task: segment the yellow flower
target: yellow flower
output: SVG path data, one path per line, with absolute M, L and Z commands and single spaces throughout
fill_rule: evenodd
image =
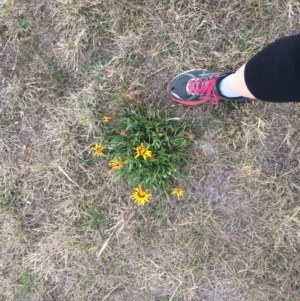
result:
M 113 168 L 114 169 L 120 169 L 124 166 L 125 162 L 120 158 L 119 157 L 109 163 L 109 166 Z
M 96 143 L 94 147 L 92 149 L 94 152 L 94 156 L 98 156 L 99 157 L 104 156 L 103 150 L 106 148 L 100 144 L 98 144 Z
M 137 157 L 142 156 L 144 160 L 147 160 L 147 158 L 152 158 L 153 156 L 153 155 L 152 151 L 148 149 L 149 147 L 146 148 L 142 142 L 139 146 L 133 149 L 136 151 L 135 158 L 139 158 Z
M 132 193 L 131 197 L 138 205 L 143 206 L 144 206 L 147 201 L 148 203 L 151 197 L 151 196 L 148 192 L 148 190 L 144 190 L 140 187 L 142 186 L 140 185 L 137 187 L 136 187 L 134 192 Z
M 112 117 L 110 116 L 104 116 L 102 120 L 103 122 L 107 123 L 111 121 L 112 119 Z
M 177 195 L 178 199 L 183 196 L 184 192 L 181 188 L 177 187 L 173 189 L 172 194 Z

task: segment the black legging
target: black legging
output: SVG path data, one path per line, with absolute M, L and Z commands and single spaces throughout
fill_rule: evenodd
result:
M 300 34 L 295 35 L 282 38 L 272 43 L 252 57 L 246 65 L 244 74 L 246 84 L 250 92 L 258 99 L 271 102 L 300 102 Z

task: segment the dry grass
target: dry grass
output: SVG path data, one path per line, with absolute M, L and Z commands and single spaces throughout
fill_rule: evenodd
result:
M 276 105 L 259 102 L 238 106 L 223 103 L 217 111 L 209 106 L 185 108 L 171 104 L 165 93 L 165 85 L 177 73 L 195 67 L 224 71 L 237 68 L 259 50 L 276 38 L 298 32 L 300 7 L 297 0 L 232 0 L 189 1 L 185 0 L 88 0 L 2 0 L 0 4 L 0 95 L 1 109 L 0 154 L 1 158 L 0 239 L 0 300 L 140 300 L 170 301 L 191 300 L 224 301 L 298 301 L 300 294 L 299 276 L 300 264 L 300 156 L 300 108 L 293 104 Z M 186 198 L 181 201 L 156 196 L 146 208 L 137 208 L 129 199 L 131 188 L 121 182 L 116 183 L 106 161 L 94 159 L 89 151 L 91 144 L 102 139 L 101 118 L 104 114 L 115 116 L 122 98 L 169 110 L 174 117 L 192 118 L 197 132 L 192 145 L 195 150 L 186 171 L 185 185 Z

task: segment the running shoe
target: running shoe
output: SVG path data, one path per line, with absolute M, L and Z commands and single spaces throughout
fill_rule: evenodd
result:
M 222 100 L 240 103 L 250 102 L 250 98 L 241 97 L 237 97 L 229 98 L 222 95 L 219 87 L 219 83 L 227 76 L 235 72 L 227 72 L 223 73 L 219 72 L 204 70 L 190 70 L 179 75 L 172 80 L 169 84 L 167 88 L 167 93 L 169 94 L 173 101 L 184 105 L 191 106 L 199 105 L 204 103 L 209 102 L 213 105 L 218 105 Z

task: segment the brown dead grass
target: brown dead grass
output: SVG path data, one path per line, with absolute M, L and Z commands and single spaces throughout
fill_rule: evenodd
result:
M 0 5 L 0 95 L 1 109 L 0 154 L 1 158 L 0 239 L 0 300 L 152 300 L 265 301 L 298 300 L 300 294 L 299 279 L 300 222 L 299 197 L 300 180 L 299 159 L 299 106 L 292 104 L 276 105 L 259 102 L 238 106 L 223 103 L 217 110 L 209 106 L 185 108 L 171 104 L 164 91 L 167 83 L 177 73 L 196 67 L 223 71 L 237 68 L 259 50 L 278 37 L 298 32 L 300 7 L 298 1 L 223 0 L 195 1 L 152 0 L 148 1 L 81 0 L 25 1 L 3 0 Z M 104 160 L 97 160 L 90 154 L 90 145 L 102 139 L 101 116 L 116 114 L 124 97 L 135 102 L 143 101 L 149 106 L 167 109 L 176 117 L 191 118 L 196 126 L 192 144 L 194 152 L 186 169 L 184 200 L 166 199 L 161 195 L 155 196 L 149 207 L 137 208 L 129 199 L 131 188 L 121 182 L 116 183 Z M 104 214 L 92 225 L 87 214 L 90 207 Z

